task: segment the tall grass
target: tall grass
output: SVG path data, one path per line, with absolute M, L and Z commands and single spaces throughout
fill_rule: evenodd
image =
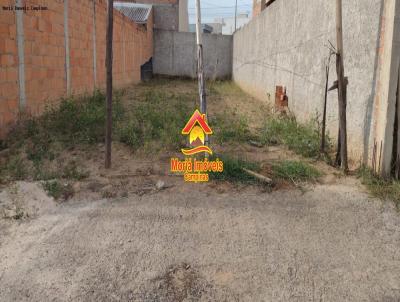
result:
M 194 104 L 190 97 L 183 95 L 175 95 L 156 90 L 151 90 L 146 92 L 142 98 L 127 108 L 125 119 L 116 124 L 116 134 L 120 141 L 130 146 L 135 149 L 142 147 L 149 147 L 153 150 L 178 150 L 184 143 L 184 138 L 181 134 L 181 130 L 184 126 L 192 113 L 190 104 Z
M 361 182 L 365 185 L 372 196 L 385 200 L 389 200 L 394 202 L 400 208 L 400 181 L 398 181 L 391 179 L 386 180 L 374 174 L 369 168 L 365 167 L 361 167 L 358 172 L 358 176 L 361 180 Z
M 319 156 L 320 152 L 320 130 L 315 120 L 312 120 L 307 123 L 303 124 L 298 123 L 294 117 L 270 117 L 266 122 L 261 132 L 261 139 L 264 144 L 282 144 L 287 145 L 289 149 L 300 155 L 313 158 Z M 330 147 L 330 138 L 327 136 L 326 140 Z
M 272 166 L 272 170 L 274 177 L 280 179 L 289 180 L 294 183 L 298 182 L 315 181 L 321 176 L 321 173 L 315 168 L 308 164 L 301 161 L 297 161 L 285 160 L 287 161 L 282 161 Z
M 79 167 L 75 166 L 67 166 L 71 163 L 59 163 L 65 165 L 66 173 L 62 171 L 50 171 L 44 169 L 45 162 L 54 161 L 63 150 L 69 149 L 84 145 L 92 145 L 96 143 L 104 141 L 105 133 L 105 122 L 106 118 L 105 97 L 103 93 L 96 91 L 93 95 L 89 95 L 78 98 L 72 98 L 62 99 L 58 106 L 49 106 L 41 116 L 37 117 L 31 117 L 21 120 L 16 126 L 8 135 L 5 141 L 5 145 L 11 150 L 11 155 L 7 163 L 0 166 L 0 176 L 13 180 L 30 178 L 38 180 L 47 179 L 55 177 L 63 177 L 67 178 L 81 176 L 85 175 L 85 172 L 79 171 Z M 117 93 L 113 103 L 113 118 L 117 122 L 124 118 L 124 111 Z
M 218 157 L 222 161 L 224 165 L 224 169 L 222 173 L 214 172 L 210 173 L 210 178 L 216 180 L 233 182 L 234 183 L 245 183 L 249 184 L 257 182 L 257 179 L 245 172 L 244 172 L 243 168 L 251 170 L 256 172 L 260 170 L 260 166 L 259 163 L 253 162 L 238 158 L 228 156 L 216 155 L 211 158 L 211 160 L 215 160 Z

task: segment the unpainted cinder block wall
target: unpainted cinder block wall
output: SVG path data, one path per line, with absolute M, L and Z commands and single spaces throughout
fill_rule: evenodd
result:
M 45 0 L 33 0 L 21 1 L 22 6 L 45 6 L 46 10 L 30 10 L 22 11 L 23 30 L 18 33 L 23 43 L 23 54 L 24 64 L 23 68 L 18 68 L 21 61 L 18 54 L 17 23 L 17 14 L 15 10 L 4 10 L 3 6 L 15 6 L 17 1 L 5 0 L 0 0 L 0 136 L 4 137 L 8 129 L 18 118 L 19 113 L 23 110 L 28 114 L 37 115 L 43 112 L 47 105 L 56 103 L 62 97 L 92 92 L 95 88 L 104 89 L 106 81 L 105 62 L 106 16 L 107 2 L 103 0 L 67 0 L 63 1 Z M 136 24 L 114 9 L 113 77 L 114 84 L 116 88 L 140 81 L 140 66 L 152 57 L 153 49 L 153 19 L 152 14 L 146 26 Z
M 164 30 L 154 30 L 154 51 L 153 70 L 155 74 L 175 76 L 181 76 L 197 78 L 197 54 L 196 33 L 180 32 Z M 209 79 L 230 79 L 232 72 L 232 52 L 233 40 L 232 35 L 202 34 L 203 44 L 203 59 L 205 76 Z

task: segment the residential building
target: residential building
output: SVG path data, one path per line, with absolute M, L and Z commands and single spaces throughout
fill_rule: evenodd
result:
M 236 18 L 236 29 L 235 26 L 235 16 L 231 17 L 223 18 L 216 18 L 214 22 L 217 23 L 222 24 L 222 34 L 227 35 L 232 35 L 235 31 L 242 27 L 246 24 L 251 20 L 251 18 L 248 13 L 239 13 Z
M 119 2 L 125 2 L 143 4 L 152 5 L 154 13 L 154 29 L 158 29 L 180 31 L 185 32 L 189 31 L 188 4 L 188 0 L 122 0 Z
M 223 27 L 221 23 L 204 23 L 203 25 L 202 23 L 203 32 L 205 33 L 222 34 L 222 27 Z M 189 32 L 196 32 L 196 24 L 189 24 Z

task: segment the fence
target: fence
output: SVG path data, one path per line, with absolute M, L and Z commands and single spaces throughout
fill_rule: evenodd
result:
M 233 62 L 233 79 L 246 91 L 266 101 L 273 101 L 276 85 L 286 86 L 289 99 L 289 109 L 302 121 L 308 120 L 322 114 L 325 85 L 325 68 L 329 54 L 330 41 L 336 45 L 335 24 L 335 1 L 317 0 L 297 0 L 290 5 L 285 1 L 275 1 L 248 24 L 234 35 Z M 375 95 L 380 57 L 381 22 L 383 13 L 383 0 L 363 0 L 361 1 L 343 1 L 344 41 L 345 72 L 349 79 L 348 94 L 348 134 L 350 157 L 358 160 L 367 154 L 373 129 L 371 128 Z M 331 138 L 337 135 L 338 108 L 337 92 L 329 92 L 328 107 L 328 127 Z M 335 59 L 331 63 L 330 87 L 336 79 Z
M 196 37 L 195 33 L 170 31 L 164 30 L 154 30 L 154 55 L 153 68 L 155 74 L 178 76 L 183 76 L 195 78 L 197 73 L 197 54 Z M 211 34 L 203 34 L 204 64 L 204 68 L 205 76 L 210 79 L 222 79 L 231 77 L 232 67 L 232 36 Z
M 91 92 L 94 88 L 105 88 L 105 58 L 106 0 L 89 1 L 69 0 L 20 1 L 2 1 L 0 9 L 0 135 L 4 135 L 9 125 L 16 121 L 19 113 L 23 111 L 35 115 L 41 113 L 46 105 L 55 101 L 66 95 Z M 114 9 L 113 77 L 115 86 L 119 87 L 140 81 L 140 66 L 152 57 L 153 47 L 153 25 L 152 14 L 146 26 L 136 24 Z M 24 10 L 16 10 L 14 6 L 28 8 Z

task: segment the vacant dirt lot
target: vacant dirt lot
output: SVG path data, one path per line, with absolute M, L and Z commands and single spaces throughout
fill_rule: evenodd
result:
M 297 190 L 263 193 L 257 188 L 235 189 L 229 186 L 201 185 L 176 186 L 162 191 L 120 199 L 63 203 L 34 219 L 18 221 L 6 220 L 1 221 L 0 246 L 0 301 L 269 301 L 400 301 L 400 217 L 391 204 L 370 199 L 357 188 L 359 184 L 352 178 L 342 178 L 330 184 L 318 185 L 303 193 Z M 180 184 L 182 179 L 164 178 L 167 184 Z
M 197 94 L 196 82 L 162 79 L 154 82 L 126 90 L 121 102 L 132 112 L 117 124 L 113 155 L 113 168 L 107 172 L 103 167 L 102 118 L 103 102 L 101 98 L 88 103 L 83 112 L 70 101 L 61 111 L 55 111 L 45 120 L 26 130 L 34 136 L 22 133 L 14 145 L 10 144 L 9 155 L 0 159 L 3 166 L 0 193 L 0 301 L 127 301 L 150 302 L 217 301 L 363 301 L 390 302 L 400 301 L 400 216 L 393 203 L 370 198 L 356 178 L 342 176 L 334 169 L 321 162 L 302 158 L 276 143 L 280 141 L 271 136 L 262 144 L 254 144 L 254 133 L 261 132 L 269 107 L 246 95 L 230 82 L 209 84 L 210 120 L 216 133 L 211 145 L 217 154 L 237 156 L 259 164 L 261 173 L 271 177 L 271 164 L 290 159 L 308 163 L 323 173 L 317 184 L 303 184 L 296 189 L 297 180 L 278 181 L 274 188 L 214 181 L 207 184 L 184 184 L 182 176 L 172 176 L 169 170 L 170 157 L 179 155 L 180 129 L 186 121 L 182 114 L 190 111 Z M 319 151 L 319 143 L 314 130 L 306 130 L 301 140 L 289 136 L 292 147 Z M 77 116 L 75 123 L 86 127 L 71 127 L 71 120 Z M 157 109 L 166 107 L 176 109 L 165 112 Z M 48 194 L 60 199 L 55 201 Z

